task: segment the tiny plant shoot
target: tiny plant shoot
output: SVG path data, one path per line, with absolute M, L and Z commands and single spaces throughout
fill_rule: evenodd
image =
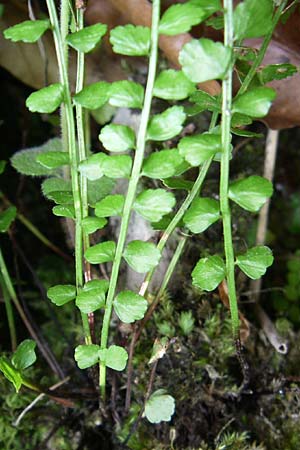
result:
M 30 94 L 25 103 L 30 112 L 50 114 L 60 108 L 61 137 L 50 140 L 40 147 L 19 152 L 12 159 L 12 165 L 22 174 L 44 177 L 42 190 L 45 197 L 55 203 L 52 214 L 72 221 L 74 229 L 74 257 L 75 283 L 55 285 L 48 290 L 48 299 L 59 309 L 70 303 L 80 313 L 82 324 L 82 340 L 76 343 L 74 356 L 79 369 L 99 368 L 99 394 L 104 405 L 107 391 L 107 368 L 123 372 L 127 365 L 132 368 L 134 347 L 139 335 L 160 299 L 183 252 L 188 236 L 201 234 L 216 223 L 222 223 L 223 250 L 218 254 L 200 254 L 191 274 L 185 275 L 198 290 L 214 291 L 222 281 L 227 283 L 230 308 L 233 339 L 239 344 L 239 316 L 235 274 L 240 269 L 250 280 L 262 277 L 273 262 L 272 250 L 265 246 L 249 247 L 242 255 L 236 252 L 232 236 L 232 203 L 254 215 L 272 194 L 272 183 L 258 175 L 231 179 L 230 172 L 234 136 L 252 135 L 244 128 L 254 120 L 266 116 L 276 95 L 274 90 L 264 85 L 278 74 L 271 65 L 258 72 L 274 30 L 287 1 L 275 5 L 271 0 L 244 0 L 233 9 L 233 1 L 192 0 L 171 6 L 161 14 L 160 0 L 152 0 L 152 21 L 149 27 L 130 24 L 115 27 L 109 31 L 106 24 L 84 25 L 84 8 L 67 0 L 61 0 L 59 10 L 53 0 L 46 0 L 49 18 L 20 23 L 5 30 L 4 37 L 14 42 L 36 43 L 48 29 L 52 31 L 55 46 L 59 81 Z M 110 83 L 103 80 L 85 85 L 85 54 L 98 50 L 104 36 L 108 36 L 114 53 L 128 57 L 143 57 L 147 64 L 147 79 L 145 85 L 126 79 Z M 159 37 L 176 36 L 203 22 L 217 12 L 224 16 L 224 42 L 218 42 L 205 38 L 193 39 L 184 45 L 179 54 L 180 69 L 160 69 Z M 90 112 L 106 105 L 139 111 L 140 119 L 137 131 L 122 123 L 108 123 L 99 130 L 99 139 L 104 150 L 92 153 L 89 137 L 88 119 Z M 0 358 L 0 369 L 19 391 L 22 385 L 36 389 L 23 372 L 36 361 L 34 341 L 24 340 L 17 348 L 11 359 L 4 357 Z M 152 423 L 171 420 L 176 400 L 162 388 L 147 394 L 144 415 Z M 245 38 L 263 38 L 262 46 L 240 80 L 238 93 L 233 93 L 232 80 L 234 67 L 242 58 L 242 46 Z M 155 299 L 151 305 L 148 294 L 150 283 L 159 266 L 164 248 L 176 229 L 182 232 L 158 292 L 152 292 Z M 129 240 L 129 224 L 133 211 L 160 232 L 157 241 Z M 16 336 L 10 301 L 18 302 L 1 252 L 1 284 L 4 295 L 12 342 L 16 345 Z M 113 314 L 123 323 L 134 324 L 128 364 L 128 348 L 118 345 L 111 328 Z M 207 110 L 211 115 L 209 130 L 188 135 L 182 132 L 186 123 L 192 121 L 191 110 L 195 115 Z M 201 189 L 212 164 L 219 166 L 219 188 L 208 196 L 201 196 Z M 134 291 L 121 284 L 121 267 L 128 267 L 143 275 L 143 283 Z M 194 319 L 187 305 L 180 319 L 181 334 L 188 335 L 194 328 Z M 1 213 L 1 232 L 7 232 L 18 211 L 11 206 Z M 201 89 L 201 84 L 211 80 L 218 80 L 222 83 L 221 95 L 213 96 Z M 77 59 L 75 92 L 71 88 L 68 61 L 70 51 L 75 52 Z M 120 228 L 116 240 L 107 238 L 110 219 L 113 215 L 120 217 Z M 128 183 L 126 191 L 116 195 L 113 190 L 117 179 L 126 179 Z M 102 276 L 98 265 L 109 263 L 108 280 Z M 159 112 L 153 114 L 153 105 L 157 105 L 157 98 L 164 105 Z M 128 370 L 129 388 L 126 401 L 130 402 L 130 370 Z

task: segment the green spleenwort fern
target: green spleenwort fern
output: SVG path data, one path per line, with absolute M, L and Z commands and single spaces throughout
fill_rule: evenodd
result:
M 223 221 L 225 261 L 221 255 L 211 255 L 199 260 L 192 273 L 193 284 L 203 290 L 212 291 L 226 278 L 228 287 L 234 339 L 239 337 L 239 323 L 234 271 L 236 265 L 248 276 L 253 279 L 261 277 L 273 260 L 271 250 L 263 246 L 251 248 L 242 255 L 235 255 L 232 239 L 230 201 L 251 212 L 257 212 L 272 193 L 272 185 L 258 175 L 229 182 L 232 134 L 244 135 L 241 126 L 266 115 L 275 96 L 273 90 L 263 85 L 264 80 L 276 79 L 276 72 L 272 66 L 264 68 L 264 77 L 257 78 L 257 71 L 286 2 L 282 2 L 274 13 L 269 0 L 246 0 L 233 9 L 232 0 L 224 0 L 224 44 L 207 39 L 195 39 L 186 44 L 180 52 L 182 71 L 164 70 L 156 76 L 159 35 L 176 35 L 188 30 L 222 8 L 220 3 L 192 0 L 182 5 L 173 5 L 160 17 L 160 0 L 152 1 L 152 28 L 130 25 L 120 26 L 110 31 L 110 41 L 116 53 L 132 56 L 148 56 L 149 68 L 146 88 L 132 81 L 125 80 L 110 84 L 102 81 L 84 87 L 84 55 L 96 47 L 107 30 L 106 24 L 98 24 L 84 28 L 83 10 L 76 10 L 75 32 L 69 33 L 70 4 L 68 0 L 62 0 L 60 23 L 54 1 L 46 0 L 50 21 L 28 21 L 5 30 L 5 37 L 14 41 L 35 42 L 51 26 L 53 33 L 61 81 L 31 94 L 25 103 L 32 112 L 51 113 L 62 107 L 62 141 L 49 142 L 44 147 L 16 154 L 12 160 L 13 166 L 27 174 L 51 177 L 43 182 L 43 191 L 46 197 L 55 202 L 54 214 L 73 219 L 75 223 L 75 259 L 76 285 L 57 285 L 49 289 L 48 298 L 58 306 L 74 301 L 82 316 L 85 344 L 76 347 L 75 358 L 79 367 L 84 369 L 100 363 L 99 386 L 104 401 L 106 388 L 106 368 L 123 371 L 128 359 L 126 349 L 116 345 L 108 346 L 112 309 L 125 323 L 132 323 L 145 317 L 148 305 L 145 296 L 163 250 L 170 236 L 183 221 L 184 231 L 199 234 L 219 220 Z M 84 116 L 90 110 L 99 108 L 108 103 L 115 107 L 141 108 L 141 120 L 137 134 L 129 127 L 119 124 L 110 124 L 102 128 L 99 138 L 107 152 L 90 154 L 86 134 Z M 139 241 L 126 242 L 130 216 L 134 210 L 150 222 L 158 222 L 175 209 L 175 195 L 165 187 L 176 189 L 187 189 L 188 193 L 167 225 L 154 224 L 164 232 L 157 246 L 149 242 Z M 180 134 L 188 113 L 194 114 L 206 110 L 213 112 L 210 128 L 207 132 L 180 138 L 178 148 L 158 150 L 145 158 L 144 154 L 146 141 L 164 142 Z M 232 73 L 234 64 L 240 57 L 239 47 L 243 40 L 250 37 L 264 37 L 262 46 L 241 84 L 238 94 L 232 99 Z M 138 293 L 124 289 L 116 296 L 121 260 L 138 272 L 145 273 L 144 281 Z M 117 242 L 104 240 L 90 247 L 89 235 L 106 226 L 108 216 L 121 215 L 121 226 Z M 210 166 L 214 162 L 220 165 L 220 181 L 219 200 L 200 197 L 200 191 Z M 185 110 L 182 105 L 171 106 L 161 113 L 151 116 L 153 97 L 176 101 L 189 98 L 193 106 Z M 67 63 L 69 45 L 77 52 L 76 94 L 71 96 Z M 222 79 L 222 100 L 196 89 L 196 83 L 214 79 Z M 91 279 L 89 265 L 112 262 L 110 280 Z M 179 243 L 161 286 L 157 299 L 165 288 L 184 247 L 185 237 Z M 162 188 L 144 190 L 137 196 L 137 189 L 142 176 L 163 181 Z M 126 196 L 110 194 L 116 178 L 130 178 Z M 93 316 L 99 311 L 104 311 L 99 344 L 92 340 L 94 323 Z M 171 409 L 154 416 L 149 413 L 150 421 L 170 420 L 174 402 L 170 400 Z M 199 175 L 193 184 L 181 176 L 192 167 L 199 167 Z M 253 10 L 258 9 L 263 20 L 254 20 Z M 255 77 L 256 87 L 248 88 Z M 66 177 L 70 168 L 71 182 Z M 218 126 L 219 113 L 222 120 Z M 133 150 L 133 161 L 129 154 Z M 73 115 L 75 106 L 76 122 Z

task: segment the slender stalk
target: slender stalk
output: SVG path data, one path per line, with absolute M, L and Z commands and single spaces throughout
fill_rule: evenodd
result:
M 19 301 L 15 290 L 8 271 L 2 252 L 1 247 L 0 248 L 0 270 L 3 281 L 7 291 L 17 311 L 32 338 L 36 341 L 39 349 L 53 371 L 55 373 L 59 376 L 61 376 L 60 369 L 55 359 L 51 353 L 45 348 L 35 330 L 28 319 Z
M 159 360 L 156 360 L 153 364 L 152 368 L 151 369 L 150 377 L 147 389 L 142 408 L 141 409 L 129 432 L 126 438 L 123 443 L 123 445 L 126 445 L 129 441 L 136 431 L 144 412 L 146 404 L 151 394 L 155 378 L 156 372 L 157 367 Z
M 71 258 L 70 256 L 66 254 L 59 248 L 54 244 L 42 233 L 39 230 L 32 222 L 21 213 L 17 211 L 17 219 L 38 239 L 46 246 L 54 252 L 61 256 L 62 257 L 66 260 L 70 260 Z M 6 206 L 13 206 L 13 205 L 7 197 L 1 192 L 0 193 L 0 198 Z
M 81 105 L 77 104 L 75 108 L 76 113 L 77 136 L 79 161 L 84 161 L 87 157 L 85 131 L 86 126 L 85 113 Z M 83 52 L 77 51 L 77 68 L 76 89 L 76 93 L 82 90 L 84 86 L 85 66 L 85 56 Z M 88 217 L 88 201 L 87 178 L 81 175 L 80 176 L 80 184 L 82 208 L 82 218 Z M 82 30 L 84 26 L 84 10 L 80 8 L 76 10 L 77 18 L 77 31 Z M 91 267 L 89 262 L 85 260 L 84 263 L 84 281 L 86 282 L 91 280 Z M 95 342 L 94 329 L 95 328 L 94 321 L 94 313 L 89 313 L 88 316 L 89 325 L 92 341 Z M 83 231 L 83 251 L 85 252 L 90 246 L 90 242 L 89 235 Z
M 144 157 L 147 130 L 150 114 L 157 63 L 158 49 L 158 28 L 160 12 L 160 0 L 153 0 L 152 17 L 151 42 L 151 48 L 149 62 L 149 69 L 144 103 L 141 115 L 141 120 L 137 138 L 137 142 L 135 156 L 131 175 L 128 187 L 127 195 L 125 201 L 120 231 L 114 260 L 112 270 L 106 304 L 106 308 L 102 325 L 101 340 L 101 348 L 104 349 L 107 347 L 109 327 L 113 304 L 113 300 L 115 293 L 119 272 L 120 265 L 125 242 L 132 208 L 135 197 Z M 105 398 L 106 372 L 106 367 L 104 362 L 100 362 L 100 376 L 99 380 L 100 388 L 103 399 Z
M 75 267 L 76 287 L 78 292 L 83 284 L 83 259 L 82 220 L 82 205 L 78 169 L 79 160 L 76 143 L 75 126 L 68 76 L 68 72 L 65 57 L 64 49 L 65 49 L 60 31 L 58 19 L 56 10 L 54 0 L 46 0 L 51 24 L 53 29 L 53 33 L 61 83 L 64 89 L 64 101 L 67 127 L 68 143 L 71 171 L 72 190 L 74 199 L 75 217 Z M 82 320 L 86 343 L 91 343 L 91 336 L 89 327 L 88 318 L 86 314 L 81 313 Z M 61 7 L 67 8 L 68 0 L 61 0 Z
M 78 147 L 79 161 L 85 160 L 87 156 L 85 138 L 85 121 L 84 112 L 82 106 L 77 103 L 75 108 L 76 112 L 76 117 L 77 133 Z M 79 51 L 77 53 L 77 70 L 76 89 L 76 93 L 82 90 L 84 86 L 85 60 L 84 53 Z M 87 184 L 87 178 L 83 176 L 80 176 L 81 201 L 82 203 L 82 214 L 83 218 L 88 216 L 88 207 Z M 82 9 L 77 9 L 77 30 L 83 29 L 84 23 L 84 13 Z M 84 251 L 89 247 L 89 238 L 87 234 L 83 233 Z
M 180 237 L 180 239 L 176 249 L 170 262 L 163 279 L 159 290 L 154 300 L 151 304 L 145 316 L 142 320 L 139 327 L 137 332 L 134 337 L 135 337 L 135 342 L 137 341 L 143 329 L 153 313 L 163 294 L 167 287 L 172 275 L 179 260 L 182 254 L 187 241 L 187 236 Z
M 287 3 L 287 0 L 283 0 L 277 9 L 273 17 L 272 25 L 265 37 L 263 41 L 257 56 L 250 69 L 241 86 L 238 92 L 238 95 L 244 94 L 247 90 L 256 73 L 256 71 L 261 64 L 265 55 L 267 49 L 271 40 L 274 30 Z
M 63 251 L 50 241 L 45 235 L 41 233 L 37 227 L 22 214 L 21 213 L 17 213 L 17 217 L 24 226 L 38 239 L 46 246 L 54 252 L 56 253 L 62 257 L 66 260 L 70 260 L 71 257 L 63 252 Z
M 158 293 L 148 309 L 146 314 L 139 326 L 137 325 L 135 326 L 134 331 L 130 345 L 129 352 L 128 364 L 127 377 L 127 385 L 125 405 L 125 412 L 128 412 L 130 408 L 131 398 L 131 383 L 133 368 L 133 358 L 135 345 L 140 336 L 140 335 L 146 324 L 151 317 L 161 298 L 169 282 L 177 264 L 182 254 L 187 240 L 187 236 L 181 237 L 165 274 Z
M 68 1 L 61 1 L 60 6 L 60 32 L 62 40 L 63 51 L 64 55 L 64 62 L 66 66 L 66 67 L 68 71 L 68 58 L 69 50 L 66 38 L 69 32 L 70 12 L 70 5 Z
M 66 39 L 69 31 L 70 13 L 70 8 L 67 2 L 61 2 L 60 7 L 60 32 L 62 39 L 63 51 L 64 59 L 64 63 L 68 71 L 68 54 L 69 48 Z M 60 108 L 60 118 L 61 134 L 63 149 L 64 151 L 68 152 L 68 131 L 66 113 L 64 104 L 62 104 Z M 67 165 L 63 167 L 64 178 L 68 179 L 70 175 L 70 171 Z
M 0 284 L 2 291 L 4 299 L 6 311 L 9 330 L 10 335 L 11 345 L 12 351 L 15 351 L 17 346 L 17 336 L 15 324 L 14 315 L 11 301 L 11 297 L 9 295 L 5 284 L 3 278 L 0 273 Z
M 222 147 L 220 183 L 220 206 L 223 224 L 224 246 L 226 265 L 227 282 L 233 333 L 234 338 L 237 339 L 239 335 L 239 321 L 235 282 L 234 265 L 234 252 L 232 239 L 231 218 L 231 214 L 228 195 L 229 179 L 230 153 L 230 147 L 231 133 L 230 135 L 231 119 L 232 91 L 232 81 L 233 59 L 229 67 L 225 78 L 222 84 L 222 114 L 221 131 Z M 224 44 L 231 49 L 233 48 L 233 7 L 232 0 L 224 0 Z

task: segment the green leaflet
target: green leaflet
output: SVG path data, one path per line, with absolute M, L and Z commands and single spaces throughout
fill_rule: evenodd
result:
M 33 93 L 27 98 L 26 103 L 27 108 L 32 112 L 47 113 L 51 113 L 55 111 L 61 104 L 63 102 L 64 94 L 63 86 L 59 83 L 55 83 L 39 90 Z
M 51 194 L 54 192 L 58 192 L 58 191 L 62 192 L 64 191 L 69 193 L 72 189 L 70 180 L 66 180 L 62 178 L 56 177 L 52 177 L 44 180 L 41 185 L 42 192 L 45 197 L 49 199 L 51 199 Z
M 154 392 L 147 401 L 145 405 L 145 415 L 149 422 L 154 423 L 159 423 L 163 421 L 170 421 L 172 416 L 175 411 L 175 401 L 173 397 L 167 394 L 164 389 L 159 389 Z
M 18 346 L 12 357 L 12 363 L 15 368 L 20 371 L 24 370 L 34 364 L 37 358 L 36 355 L 35 350 L 36 346 L 36 342 L 30 339 L 25 339 L 27 340 L 22 341 Z
M 230 185 L 228 194 L 229 198 L 243 208 L 251 212 L 257 212 L 263 205 L 268 198 L 272 196 L 273 190 L 272 183 L 268 180 L 262 177 L 253 175 L 247 178 L 242 179 L 236 181 Z
M 3 172 L 4 173 L 6 166 L 7 162 L 4 160 L 0 160 L 0 176 Z
M 99 352 L 100 360 L 105 362 L 105 365 L 110 368 L 117 371 L 121 371 L 125 369 L 127 363 L 128 355 L 126 351 L 123 347 L 112 345 L 107 349 L 99 350 Z
M 160 114 L 154 115 L 151 119 L 149 123 L 147 134 L 147 139 L 149 140 L 162 141 L 166 140 L 171 139 L 177 135 L 181 132 L 183 128 L 183 124 L 185 120 L 186 116 L 184 112 L 184 108 L 180 106 L 174 106 L 169 108 Z
M 222 151 L 221 139 L 220 135 L 216 134 L 208 133 L 203 133 L 203 134 L 185 137 L 181 139 L 178 145 L 179 151 L 181 156 L 185 158 L 188 163 L 192 166 L 198 166 L 215 155 L 217 153 Z
M 142 173 L 146 176 L 151 178 L 158 179 L 162 179 L 171 177 L 175 175 L 178 169 L 184 161 L 180 155 L 178 149 L 171 149 L 169 150 L 163 150 L 150 154 L 145 160 Z
M 57 285 L 48 289 L 47 294 L 48 297 L 51 301 L 53 303 L 57 306 L 61 306 L 75 299 L 76 295 L 76 287 L 72 285 Z
M 92 52 L 100 42 L 102 38 L 106 33 L 107 29 L 107 25 L 99 23 L 86 27 L 74 33 L 68 35 L 66 39 L 67 43 L 76 50 L 85 53 Z
M 188 229 L 194 233 L 200 233 L 206 230 L 212 224 L 219 220 L 220 216 L 220 209 L 219 202 L 213 199 L 207 198 L 199 198 L 194 200 L 194 201 L 188 210 L 183 217 L 183 221 L 185 225 Z
M 99 360 L 99 351 L 100 347 L 97 345 L 92 344 L 88 345 L 80 345 L 76 347 L 74 357 L 76 361 L 79 368 L 81 369 L 85 369 L 90 367 L 96 364 Z
M 226 73 L 226 71 L 231 59 L 231 49 L 226 47 L 221 43 L 204 38 L 197 40 L 193 39 L 193 40 L 184 45 L 179 55 L 179 60 L 183 71 L 190 80 L 196 83 L 217 79 L 223 79 Z
M 141 26 L 136 26 L 129 24 L 124 26 L 119 26 L 111 30 L 110 35 L 110 41 L 113 47 L 113 51 L 124 55 L 133 56 L 144 56 L 148 55 L 150 48 L 150 28 Z
M 249 90 L 244 94 L 239 96 L 234 100 L 232 109 L 232 113 L 237 113 L 252 117 L 260 118 L 266 116 L 271 106 L 272 102 L 276 98 L 276 93 L 274 89 L 266 87 L 260 87 Z
M 18 393 L 23 383 L 23 378 L 21 374 L 11 363 L 7 357 L 3 356 L 1 357 L 0 358 L 0 371 L 2 372 L 6 379 L 10 381 L 14 386 L 16 390 Z
M 137 108 L 141 109 L 143 105 L 144 97 L 144 90 L 143 86 L 138 83 L 132 81 L 126 80 L 121 80 L 111 84 L 109 102 L 110 105 L 117 107 Z
M 115 186 L 115 181 L 105 176 L 104 176 L 99 179 L 92 181 L 88 180 L 88 202 L 91 207 L 95 207 L 95 204 L 102 199 L 108 195 L 112 192 Z
M 193 26 L 198 24 L 202 22 L 205 18 L 206 14 L 205 10 L 195 4 L 196 3 L 189 2 L 182 4 L 176 4 L 169 7 L 165 12 L 162 17 L 160 21 L 159 28 L 159 33 L 162 34 L 172 36 L 182 33 L 188 32 Z
M 63 151 L 59 152 L 53 151 L 48 151 L 50 152 L 45 152 L 38 155 L 36 159 L 37 162 L 48 169 L 55 169 L 64 165 L 68 165 L 70 162 L 68 153 Z
M 103 164 L 104 160 L 108 157 L 103 153 L 96 153 L 80 163 L 78 167 L 79 172 L 89 180 L 91 181 L 95 181 L 99 179 L 104 176 Z
M 104 148 L 112 152 L 123 152 L 135 148 L 135 132 L 129 127 L 124 125 L 114 124 L 110 124 L 101 129 L 99 136 L 99 140 L 103 143 Z
M 190 81 L 182 71 L 175 70 L 169 69 L 161 72 L 158 76 L 155 81 L 153 93 L 154 96 L 167 100 L 182 100 L 186 98 L 194 92 L 196 88 L 194 83 Z
M 127 290 L 119 293 L 113 302 L 115 311 L 120 320 L 126 323 L 132 323 L 137 320 L 141 320 L 144 316 L 148 306 L 147 300 L 143 297 L 131 291 Z
M 222 258 L 218 255 L 214 255 L 200 259 L 194 269 L 192 275 L 193 285 L 203 290 L 208 291 L 212 291 L 222 282 L 226 275 L 226 271 L 225 264 Z
M 139 194 L 134 204 L 134 209 L 142 216 L 147 220 L 153 222 L 157 222 L 162 219 L 163 216 L 171 212 L 176 202 L 175 198 L 173 194 L 162 189 L 148 189 Z
M 58 205 L 54 207 L 53 207 L 52 211 L 54 215 L 61 217 L 72 218 L 70 219 L 75 219 L 75 210 L 73 205 Z
M 85 217 L 82 221 L 82 226 L 85 233 L 90 234 L 91 234 L 105 227 L 107 223 L 107 220 L 103 218 L 93 217 Z
M 246 275 L 252 279 L 257 279 L 262 277 L 265 273 L 268 267 L 272 265 L 274 259 L 271 250 L 266 246 L 258 246 L 248 250 L 245 254 L 237 256 L 236 263 L 239 267 Z
M 95 311 L 105 306 L 105 295 L 107 291 L 108 287 L 108 282 L 105 280 L 100 280 L 96 279 L 90 281 L 86 283 L 84 287 L 76 298 L 76 305 L 82 312 L 87 314 Z
M 97 109 L 101 107 L 108 101 L 110 93 L 110 84 L 104 81 L 100 81 L 87 86 L 84 88 L 73 97 L 74 104 L 79 104 L 83 107 L 88 109 L 93 110 Z
M 98 153 L 93 155 L 86 160 L 81 162 L 79 165 L 79 170 L 81 174 L 85 176 L 92 181 L 96 181 L 104 175 L 110 178 L 128 178 L 131 172 L 132 160 L 130 156 L 126 155 L 117 155 L 109 156 L 103 153 Z
M 192 102 L 196 103 L 195 111 L 197 111 L 197 113 L 208 110 L 214 112 L 220 112 L 221 107 L 220 98 L 211 95 L 206 92 L 201 90 L 197 90 L 196 92 L 192 93 L 192 94 L 189 100 Z
M 14 221 L 17 215 L 17 210 L 15 206 L 10 206 L 5 210 L 0 212 L 0 232 L 3 233 L 7 232 Z
M 105 217 L 122 215 L 124 204 L 125 199 L 123 195 L 117 194 L 113 195 L 109 195 L 100 201 L 96 203 L 95 208 L 95 215 L 98 217 Z
M 52 191 L 52 192 L 48 194 L 47 198 L 50 200 L 54 201 L 56 204 L 67 205 L 73 205 L 73 195 L 72 191 Z
M 44 143 L 43 145 L 22 150 L 17 152 L 12 156 L 11 161 L 12 166 L 20 173 L 26 175 L 33 176 L 37 176 L 52 175 L 58 172 L 44 167 L 36 161 L 37 157 L 43 153 L 47 153 L 51 151 L 56 152 L 62 152 L 62 144 L 61 139 L 53 138 Z
M 37 41 L 43 35 L 46 30 L 50 28 L 50 20 L 28 20 L 17 24 L 5 30 L 4 31 L 4 37 L 14 42 L 18 42 L 21 41 L 27 43 L 33 43 Z
M 265 84 L 271 82 L 269 81 L 285 79 L 286 78 L 295 75 L 298 71 L 297 67 L 291 64 L 285 63 L 281 64 L 274 64 L 268 65 L 264 67 L 258 72 L 258 76 L 262 84 Z
M 149 271 L 157 265 L 158 265 L 161 255 L 159 251 L 154 244 L 150 242 L 146 242 L 138 240 L 130 242 L 125 249 L 123 256 L 126 261 L 130 267 L 134 270 L 139 273 L 145 273 Z
M 234 11 L 234 24 L 235 40 L 241 40 L 247 38 L 253 38 L 265 36 L 268 32 L 272 25 L 273 5 L 273 0 L 245 0 L 237 5 Z
M 127 155 L 114 155 L 112 156 L 107 156 L 103 161 L 102 165 L 104 174 L 110 178 L 129 178 L 131 173 L 132 163 L 132 158 Z
M 93 264 L 100 264 L 113 261 L 115 253 L 116 244 L 112 241 L 107 241 L 95 245 L 87 249 L 84 256 L 87 261 Z

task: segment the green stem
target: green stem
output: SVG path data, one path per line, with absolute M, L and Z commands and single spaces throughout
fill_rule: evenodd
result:
M 68 143 L 71 171 L 72 190 L 74 199 L 75 217 L 75 267 L 76 287 L 78 292 L 83 284 L 83 251 L 82 228 L 82 205 L 78 169 L 78 163 L 79 161 L 76 142 L 75 127 L 70 89 L 69 86 L 68 72 L 65 59 L 64 46 L 60 32 L 59 24 L 56 10 L 54 0 L 46 0 L 51 24 L 52 26 L 60 77 L 64 90 L 64 99 L 66 119 L 67 125 Z M 82 320 L 86 343 L 91 343 L 91 336 L 89 327 L 88 318 L 86 314 L 81 313 Z M 68 0 L 61 0 L 61 8 L 68 6 Z
M 180 238 L 180 239 L 176 249 L 169 264 L 166 272 L 164 276 L 159 290 L 154 300 L 151 304 L 145 316 L 141 322 L 141 324 L 135 337 L 135 341 L 137 341 L 141 332 L 145 326 L 152 314 L 160 300 L 163 294 L 167 287 L 173 273 L 186 244 L 188 236 L 184 236 Z
M 70 8 L 67 2 L 61 2 L 60 7 L 60 33 L 62 37 L 63 52 L 64 58 L 64 63 L 68 71 L 68 52 L 69 48 L 67 43 L 66 38 L 69 32 L 70 12 Z M 63 149 L 64 151 L 68 152 L 68 133 L 66 113 L 64 104 L 62 104 L 60 108 L 60 117 L 61 133 Z M 64 178 L 69 179 L 70 175 L 69 167 L 67 165 L 63 167 Z
M 11 345 L 12 351 L 15 351 L 17 346 L 17 337 L 15 323 L 13 310 L 11 301 L 11 297 L 9 295 L 7 290 L 6 285 L 4 282 L 2 275 L 0 275 L 0 283 L 4 299 L 6 311 L 9 330 L 10 335 Z
M 238 338 L 239 332 L 239 321 L 234 269 L 235 268 L 233 242 L 232 241 L 231 216 L 228 194 L 230 158 L 231 147 L 230 143 L 231 139 L 230 129 L 231 125 L 232 85 L 232 81 L 233 59 L 227 72 L 226 76 L 222 84 L 222 114 L 221 131 L 222 147 L 220 183 L 220 206 L 223 224 L 224 246 L 226 265 L 227 282 L 233 332 L 234 338 Z M 224 0 L 224 45 L 233 50 L 233 9 L 232 0 Z
M 69 48 L 66 39 L 69 33 L 70 13 L 70 6 L 68 1 L 61 1 L 60 6 L 60 33 L 62 40 L 62 48 L 64 56 L 64 63 L 66 66 L 67 71 L 68 69 L 68 60 Z
M 184 236 L 180 238 L 180 239 L 176 249 L 172 258 L 165 274 L 159 291 L 157 295 L 158 298 L 160 298 L 167 287 L 168 284 L 174 271 L 180 257 L 184 249 L 188 236 Z
M 137 138 L 137 142 L 136 149 L 132 171 L 128 187 L 127 195 L 125 200 L 124 209 L 116 252 L 113 264 L 106 304 L 106 308 L 103 321 L 101 336 L 101 348 L 104 349 L 107 347 L 109 328 L 115 292 L 118 278 L 119 270 L 125 243 L 132 208 L 135 197 L 144 157 L 147 130 L 150 114 L 157 63 L 158 49 L 158 28 L 160 13 L 160 0 L 153 0 L 152 17 L 151 40 L 151 49 L 149 61 L 149 69 L 144 103 L 141 115 L 141 120 Z M 106 373 L 106 367 L 104 362 L 100 362 L 100 376 L 99 381 L 102 398 L 105 399 Z
M 83 161 L 87 158 L 86 139 L 86 124 L 85 112 L 80 104 L 76 104 L 75 108 L 76 113 L 77 136 L 79 161 Z M 77 51 L 77 67 L 76 90 L 76 94 L 84 88 L 85 67 L 85 56 L 83 52 Z M 80 185 L 82 209 L 82 218 L 88 217 L 88 191 L 87 178 L 81 175 L 80 176 Z M 82 30 L 84 26 L 84 9 L 77 9 L 76 13 L 77 31 Z M 94 321 L 94 313 L 89 313 L 88 318 L 91 337 L 91 341 L 95 342 L 94 330 L 95 326 Z M 84 260 L 84 281 L 87 282 L 91 280 L 91 266 L 88 261 Z M 89 235 L 82 230 L 83 246 L 84 253 L 90 246 L 90 240 Z
M 78 147 L 79 157 L 79 161 L 84 161 L 87 157 L 85 137 L 85 121 L 84 112 L 82 106 L 76 103 L 76 115 L 77 133 Z M 83 52 L 77 51 L 77 70 L 76 89 L 76 93 L 82 90 L 84 86 L 85 62 L 85 56 Z M 88 216 L 88 207 L 87 184 L 87 178 L 83 176 L 80 176 L 81 197 L 82 207 L 82 214 L 83 218 Z M 84 13 L 82 9 L 77 9 L 77 30 L 82 30 L 84 25 Z M 87 233 L 83 233 L 84 251 L 89 247 L 89 237 Z
M 287 0 L 284 0 L 277 9 L 273 17 L 272 24 L 270 28 L 263 41 L 257 56 L 251 67 L 240 88 L 237 95 L 241 95 L 245 93 L 254 77 L 258 68 L 261 64 L 265 55 L 267 49 L 271 40 L 274 30 L 287 3 Z
M 212 162 L 214 158 L 210 158 L 209 160 L 204 163 L 199 172 L 199 174 L 190 192 L 187 196 L 179 209 L 166 229 L 163 233 L 158 243 L 157 248 L 162 252 L 168 240 L 183 217 L 185 213 L 195 198 L 198 196 L 205 178 Z M 148 272 L 144 280 L 139 293 L 141 295 L 145 295 L 155 271 L 158 268 L 155 268 Z M 210 130 L 215 127 L 218 115 L 218 113 L 214 112 L 211 119 Z

